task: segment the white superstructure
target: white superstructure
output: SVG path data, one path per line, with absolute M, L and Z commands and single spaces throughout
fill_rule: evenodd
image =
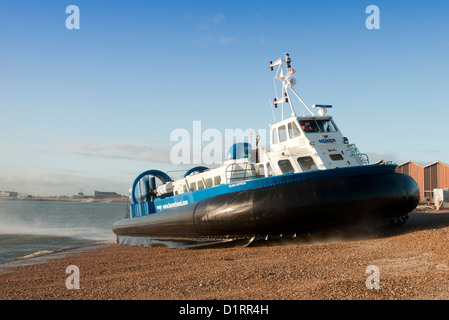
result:
M 250 145 L 246 143 L 238 143 L 231 148 L 223 165 L 218 168 L 192 174 L 182 179 L 171 182 L 171 185 L 158 188 L 159 195 L 172 190 L 174 195 L 212 187 L 222 184 L 236 183 L 250 179 L 315 170 L 322 170 L 345 167 L 367 165 L 369 160 L 366 155 L 360 153 L 355 145 L 349 144 L 348 139 L 343 136 L 331 117 L 326 114 L 331 105 L 315 105 L 311 108 L 318 109 L 318 115 L 315 115 L 299 96 L 293 88 L 297 81 L 292 77 L 296 71 L 290 66 L 291 60 L 287 53 L 284 59 L 280 58 L 268 66 L 272 69 L 278 66 L 275 78 L 282 83 L 281 97 L 276 97 L 273 101 L 273 105 L 276 109 L 280 105 L 282 115 L 281 120 L 270 125 L 270 149 L 256 145 L 256 149 L 252 151 Z M 292 93 L 300 101 L 309 115 L 296 116 L 291 100 Z M 290 108 L 291 113 L 288 118 L 284 118 L 284 108 L 287 104 Z M 284 71 L 284 63 L 288 69 Z

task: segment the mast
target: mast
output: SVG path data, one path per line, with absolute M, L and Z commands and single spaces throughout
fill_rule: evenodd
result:
M 298 94 L 294 89 L 294 85 L 296 84 L 296 79 L 291 76 L 296 72 L 291 66 L 291 60 L 288 53 L 285 53 L 285 59 L 280 58 L 273 62 L 271 60 L 269 66 L 272 71 L 275 66 L 279 66 L 278 67 L 276 74 L 274 78 L 278 80 L 282 83 L 282 97 L 280 98 L 277 97 L 276 86 L 275 87 L 276 96 L 273 103 L 276 109 L 279 103 L 283 104 L 282 105 L 282 115 L 281 121 L 284 120 L 284 103 L 288 103 L 290 107 L 292 114 L 291 116 L 296 116 L 290 97 L 289 90 L 293 93 L 304 106 L 312 116 L 316 116 L 315 115 L 301 98 Z M 284 76 L 284 63 L 286 66 L 286 72 Z

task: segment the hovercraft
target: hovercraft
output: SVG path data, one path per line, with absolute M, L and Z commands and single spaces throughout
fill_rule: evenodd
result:
M 270 126 L 270 148 L 257 145 L 255 149 L 247 142 L 236 143 L 229 149 L 225 161 L 220 167 L 212 169 L 201 166 L 190 169 L 181 178 L 174 180 L 164 172 L 157 170 L 149 170 L 142 173 L 135 179 L 130 190 L 130 202 L 125 219 L 115 222 L 112 228 L 119 244 L 140 246 L 200 247 L 233 244 L 247 245 L 255 240 L 293 236 L 321 229 L 360 226 L 368 230 L 399 225 L 406 221 L 409 213 L 415 209 L 419 201 L 419 186 L 410 176 L 396 172 L 397 165 L 383 161 L 371 165 L 368 156 L 364 154 L 342 134 L 331 116 L 325 115 L 332 105 L 313 105 L 318 111 L 316 116 L 294 89 L 296 81 L 292 76 L 296 71 L 291 66 L 291 58 L 287 55 L 269 64 L 271 70 L 277 67 L 275 78 L 282 83 L 282 96 L 274 99 L 272 107 L 282 106 L 282 119 Z M 296 115 L 291 102 L 292 93 L 309 114 Z M 290 105 L 291 117 L 284 118 L 285 105 Z

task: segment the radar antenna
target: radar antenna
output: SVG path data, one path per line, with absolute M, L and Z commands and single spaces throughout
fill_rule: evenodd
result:
M 278 80 L 282 83 L 282 97 L 280 98 L 277 97 L 277 92 L 273 103 L 276 109 L 278 104 L 282 104 L 282 120 L 284 120 L 284 103 L 288 103 L 290 105 L 292 116 L 296 116 L 290 97 L 289 90 L 293 93 L 309 112 L 312 116 L 316 116 L 315 115 L 298 94 L 294 89 L 297 82 L 292 76 L 296 71 L 291 66 L 291 59 L 288 53 L 285 53 L 285 59 L 279 58 L 274 62 L 270 61 L 269 68 L 273 71 L 274 67 L 278 66 L 276 74 L 274 78 Z M 286 71 L 284 75 L 284 62 L 286 66 Z M 276 91 L 276 85 L 275 88 Z

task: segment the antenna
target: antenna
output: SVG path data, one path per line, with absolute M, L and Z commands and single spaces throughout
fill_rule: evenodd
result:
M 278 66 L 276 74 L 274 78 L 278 80 L 282 83 L 282 97 L 278 99 L 277 95 L 276 86 L 275 87 L 275 91 L 276 97 L 274 100 L 274 104 L 276 108 L 278 103 L 282 103 L 282 120 L 284 120 L 284 103 L 289 103 L 291 108 L 292 116 L 295 116 L 295 113 L 288 90 L 289 88 L 293 93 L 309 112 L 312 116 L 316 116 L 315 115 L 301 98 L 298 94 L 294 89 L 294 87 L 297 83 L 296 79 L 291 76 L 296 72 L 291 66 L 292 61 L 288 53 L 285 53 L 285 61 L 281 58 L 277 59 L 274 63 L 271 60 L 269 66 L 272 71 L 274 66 Z M 285 63 L 287 67 L 287 72 L 284 76 L 284 71 L 283 64 Z
M 275 112 L 274 114 L 273 106 L 270 100 L 268 100 L 270 107 L 271 110 L 273 115 L 274 121 L 276 124 Z

